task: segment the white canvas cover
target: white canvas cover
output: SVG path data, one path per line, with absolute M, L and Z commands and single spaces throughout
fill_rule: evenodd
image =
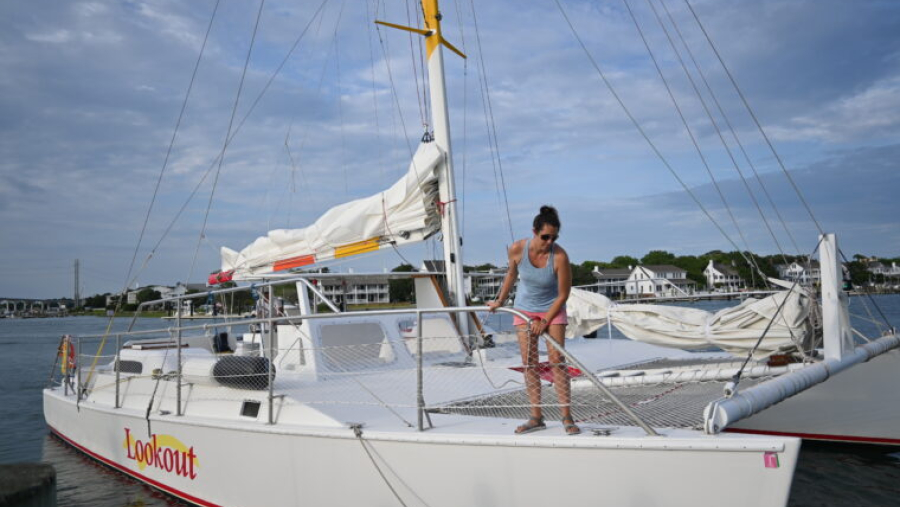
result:
M 687 350 L 707 349 L 713 346 L 737 355 L 745 355 L 756 343 L 783 301 L 787 298 L 784 308 L 777 317 L 754 355 L 758 358 L 767 356 L 785 346 L 805 340 L 807 333 L 808 299 L 800 288 L 777 293 L 762 299 L 747 299 L 737 306 L 726 308 L 714 313 L 698 309 L 675 306 L 644 304 L 616 304 L 603 295 L 573 288 L 567 303 L 568 326 L 567 337 L 582 336 L 598 329 L 609 322 L 630 339 L 651 344 Z
M 273 230 L 259 238 L 239 252 L 226 248 L 221 249 L 221 272 L 233 272 L 234 279 L 244 279 L 265 273 L 309 265 L 333 259 L 377 250 L 382 248 L 421 241 L 440 229 L 440 217 L 437 210 L 438 188 L 438 169 L 444 155 L 434 142 L 420 144 L 405 176 L 383 192 L 334 207 L 306 228 Z

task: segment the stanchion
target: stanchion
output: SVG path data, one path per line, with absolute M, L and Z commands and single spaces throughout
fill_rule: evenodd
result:
M 182 407 L 182 340 L 181 317 L 181 301 L 178 299 L 178 307 L 176 315 L 177 340 L 176 344 L 177 350 L 177 367 L 176 378 L 177 382 L 176 391 L 176 416 L 183 416 Z
M 268 346 L 268 402 L 268 424 L 274 424 L 274 388 L 273 384 L 274 352 L 274 286 L 270 285 L 268 288 L 268 317 L 267 324 Z
M 417 417 L 418 431 L 424 431 L 424 414 L 425 406 L 423 388 L 423 323 L 422 312 L 416 312 L 417 332 Z
M 115 408 L 117 409 L 121 407 L 120 400 L 120 387 L 121 373 L 120 362 L 121 340 L 121 335 L 117 334 L 116 337 L 116 345 L 115 368 Z

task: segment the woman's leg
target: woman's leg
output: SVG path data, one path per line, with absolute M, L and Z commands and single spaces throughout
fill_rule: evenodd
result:
M 518 333 L 518 337 L 524 370 L 524 376 L 526 389 L 531 406 L 531 416 L 538 418 L 542 418 L 541 399 L 541 386 L 539 373 L 537 369 L 538 359 L 538 354 L 537 337 L 529 337 L 527 330 L 527 325 L 517 326 Z
M 548 346 L 549 359 L 552 366 L 555 387 L 562 417 L 563 418 L 571 417 L 570 408 L 570 378 L 565 360 L 564 355 L 552 347 Z M 565 347 L 565 325 L 550 325 L 548 332 L 550 335 L 561 347 Z

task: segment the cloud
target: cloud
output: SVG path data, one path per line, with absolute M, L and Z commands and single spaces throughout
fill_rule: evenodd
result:
M 860 252 L 882 256 L 892 256 L 900 244 L 900 224 L 896 219 L 900 206 L 890 194 L 877 189 L 900 188 L 900 175 L 897 171 L 897 158 L 900 154 L 900 144 L 860 148 L 833 154 L 807 166 L 791 171 L 791 175 L 824 231 L 837 233 L 843 247 L 853 253 Z M 776 238 L 772 238 L 758 210 L 747 195 L 743 184 L 735 179 L 720 181 L 720 187 L 752 250 L 769 254 L 778 253 L 776 239 L 788 254 L 809 253 L 816 244 L 818 232 L 802 202 L 785 176 L 779 173 L 764 174 L 762 180 L 785 222 L 781 224 L 756 181 L 749 183 Z M 633 236 L 649 250 L 654 243 L 669 243 L 674 251 L 681 253 L 703 253 L 705 248 L 732 249 L 732 245 L 721 236 L 684 192 L 674 192 L 609 203 L 610 214 L 628 217 L 627 225 L 619 231 L 643 231 Z M 743 248 L 743 244 L 711 183 L 691 189 L 734 242 Z M 800 250 L 794 249 L 790 235 L 797 241 Z
M 212 11 L 213 3 L 148 0 L 139 2 L 3 3 L 0 27 L 0 255 L 17 270 L 1 272 L 0 294 L 27 296 L 68 294 L 72 260 L 105 275 L 86 277 L 85 293 L 118 289 L 125 274 L 158 177 Z M 461 207 L 465 202 L 466 259 L 503 262 L 503 245 L 526 232 L 538 205 L 549 201 L 563 211 L 565 243 L 576 260 L 665 248 L 673 250 L 727 248 L 661 166 L 592 69 L 552 3 L 477 2 L 480 51 L 470 2 L 445 2 L 445 36 L 470 56 L 466 62 L 448 53 L 445 64 Z M 371 27 L 373 18 L 406 24 L 406 5 L 382 3 L 378 14 L 330 1 L 227 149 L 192 277 L 218 267 L 217 246 L 240 248 L 271 227 L 302 226 L 334 205 L 387 187 L 403 172 L 422 131 L 424 81 L 417 51 L 410 57 L 408 33 Z M 715 1 L 692 3 L 790 167 L 797 167 L 826 223 L 848 228 L 847 245 L 873 253 L 897 251 L 898 233 L 890 220 L 893 142 L 897 132 L 898 8 L 885 2 Z M 223 146 L 258 4 L 222 2 L 151 215 L 139 260 L 144 259 L 205 173 L 207 177 L 139 281 L 165 284 L 188 275 Z M 707 187 L 707 177 L 621 2 L 565 0 L 564 5 L 612 83 L 665 156 L 724 223 L 729 220 Z M 319 5 L 270 0 L 265 6 L 233 129 L 237 127 Z M 631 3 L 718 178 L 735 177 L 714 133 L 644 1 Z M 682 3 L 666 0 L 761 172 L 777 169 Z M 740 200 L 740 185 L 727 184 L 754 245 L 771 248 L 749 202 Z M 499 167 L 486 138 L 496 131 L 511 220 L 508 224 Z M 399 259 L 390 253 L 364 261 L 363 268 L 393 267 Z M 431 243 L 403 251 L 410 260 L 431 254 Z M 859 170 L 852 193 L 838 175 Z M 791 224 L 810 237 L 809 224 L 794 213 Z M 481 90 L 484 82 L 490 89 L 490 109 Z M 481 50 L 488 76 L 481 76 Z
M 50 32 L 25 34 L 25 38 L 31 41 L 57 44 L 69 42 L 73 37 L 72 33 L 67 30 L 61 29 Z
M 825 104 L 819 110 L 790 119 L 790 123 L 770 129 L 773 138 L 783 141 L 807 140 L 834 143 L 854 141 L 867 141 L 896 139 L 900 129 L 900 74 L 874 82 L 863 90 L 859 91 Z

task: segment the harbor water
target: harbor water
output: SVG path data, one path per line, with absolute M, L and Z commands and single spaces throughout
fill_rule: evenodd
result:
M 0 319 L 0 384 L 3 390 L 3 415 L 0 419 L 0 464 L 43 461 L 52 464 L 57 469 L 58 501 L 60 506 L 111 507 L 185 505 L 179 501 L 99 464 L 50 435 L 43 420 L 41 393 L 53 366 L 60 336 L 64 334 L 81 335 L 103 333 L 108 319 L 91 317 L 70 317 L 51 319 Z M 900 505 L 900 447 L 805 443 L 802 448 L 789 503 L 793 507 L 843 506 L 875 507 Z M 854 316 L 854 326 L 868 336 L 877 336 L 876 327 L 869 319 L 880 319 L 879 312 L 861 296 L 851 298 L 851 312 Z M 881 295 L 873 298 L 892 326 L 900 327 L 900 295 Z M 706 301 L 686 304 L 712 311 L 737 302 L 733 301 Z M 157 319 L 138 319 L 135 329 L 154 329 L 168 326 L 167 322 Z M 126 329 L 129 319 L 118 319 L 113 325 L 116 330 Z M 501 328 L 504 323 L 492 322 Z

